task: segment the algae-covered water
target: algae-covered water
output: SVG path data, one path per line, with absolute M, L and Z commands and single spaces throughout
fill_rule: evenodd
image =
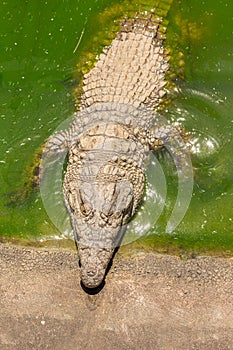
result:
M 64 237 L 53 224 L 47 214 L 33 180 L 36 174 L 30 165 L 39 161 L 34 158 L 46 138 L 55 130 L 62 121 L 71 116 L 75 109 L 73 94 L 74 87 L 80 83 L 82 74 L 92 66 L 95 58 L 114 36 L 120 19 L 124 16 L 153 7 L 166 16 L 167 34 L 167 44 L 171 49 L 171 62 L 174 72 L 173 80 L 176 82 L 179 93 L 162 113 L 166 118 L 173 121 L 179 120 L 190 133 L 192 140 L 192 158 L 194 178 L 194 187 L 191 202 L 183 220 L 171 234 L 163 233 L 174 203 L 177 189 L 175 177 L 163 159 L 167 181 L 167 199 L 162 213 L 143 238 L 136 243 L 136 247 L 166 252 L 178 252 L 184 254 L 209 253 L 225 255 L 231 255 L 233 251 L 233 136 L 232 100 L 233 52 L 232 47 L 233 9 L 232 0 L 185 1 L 144 1 L 75 0 L 31 1 L 7 0 L 0 3 L 1 16 L 0 23 L 0 141 L 0 236 L 5 239 L 22 239 L 32 243 L 48 240 L 58 240 Z

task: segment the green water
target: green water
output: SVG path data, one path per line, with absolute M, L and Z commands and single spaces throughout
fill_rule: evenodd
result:
M 0 163 L 0 236 L 7 239 L 18 238 L 32 242 L 49 239 L 58 239 L 62 236 L 54 226 L 47 215 L 37 191 L 28 191 L 31 166 L 36 151 L 61 122 L 73 114 L 74 108 L 72 92 L 80 79 L 80 74 L 93 64 L 93 56 L 97 54 L 107 42 L 107 37 L 114 37 L 114 30 L 113 19 L 119 18 L 124 14 L 144 8 L 143 1 L 114 1 L 105 0 L 71 1 L 67 0 L 39 1 L 6 0 L 0 3 L 0 72 L 0 138 L 1 142 Z M 208 253 L 227 255 L 231 255 L 233 251 L 233 161 L 232 76 L 232 21 L 233 6 L 231 0 L 215 1 L 184 1 L 173 1 L 167 18 L 168 22 L 167 34 L 168 42 L 183 53 L 185 79 L 176 78 L 180 93 L 164 113 L 167 119 L 180 120 L 186 129 L 190 131 L 196 142 L 193 148 L 194 190 L 190 206 L 182 222 L 172 234 L 164 234 L 164 228 L 174 202 L 175 195 L 174 184 L 176 180 L 168 174 L 168 200 L 164 212 L 145 238 L 136 243 L 136 247 L 168 252 L 191 253 Z M 147 1 L 147 9 L 158 2 Z M 80 62 L 78 70 L 75 65 Z

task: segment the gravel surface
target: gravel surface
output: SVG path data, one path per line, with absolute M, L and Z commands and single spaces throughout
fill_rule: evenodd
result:
M 80 285 L 76 251 L 61 249 L 28 248 L 0 243 L 0 350 L 45 350 L 114 349 L 203 350 L 233 350 L 233 258 L 224 259 L 209 257 L 201 257 L 185 260 L 172 256 L 142 253 L 126 258 L 117 253 L 102 289 L 96 293 L 87 293 Z

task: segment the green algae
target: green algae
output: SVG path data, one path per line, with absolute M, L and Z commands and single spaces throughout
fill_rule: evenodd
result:
M 150 11 L 153 7 L 159 17 L 165 17 L 164 26 L 166 30 L 166 46 L 170 59 L 171 70 L 168 78 L 177 88 L 178 92 L 165 108 L 164 115 L 169 121 L 181 118 L 185 129 L 195 134 L 207 135 L 207 141 L 213 140 L 213 150 L 202 145 L 201 152 L 193 154 L 194 177 L 195 183 L 192 201 L 184 219 L 174 233 L 170 235 L 163 233 L 176 197 L 176 178 L 168 173 L 168 201 L 161 216 L 145 237 L 132 244 L 132 249 L 143 249 L 188 256 L 203 254 L 231 255 L 233 250 L 232 197 L 233 162 L 231 153 L 232 147 L 232 90 L 230 84 L 232 77 L 231 21 L 229 17 L 231 2 L 225 0 L 220 5 L 217 1 L 193 2 L 191 6 L 185 1 L 85 1 L 63 1 L 26 3 L 7 0 L 0 5 L 3 16 L 0 21 L 2 53 L 0 60 L 1 73 L 0 88 L 1 116 L 1 144 L 0 235 L 8 239 L 26 240 L 32 244 L 49 241 L 54 242 L 62 238 L 47 216 L 39 195 L 33 186 L 36 175 L 33 164 L 38 165 L 40 149 L 45 140 L 61 122 L 72 114 L 75 108 L 75 101 L 80 94 L 82 75 L 92 67 L 105 46 L 109 45 L 119 29 L 120 20 L 125 17 L 131 17 L 138 11 Z M 130 245 L 122 248 L 130 250 Z

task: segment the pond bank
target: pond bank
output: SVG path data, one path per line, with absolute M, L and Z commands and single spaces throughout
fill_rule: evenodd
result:
M 233 279 L 233 258 L 224 259 L 211 257 L 199 257 L 194 259 L 182 260 L 175 256 L 159 255 L 143 253 L 127 258 L 117 254 L 107 277 L 105 287 L 97 295 L 89 295 L 84 292 L 79 283 L 79 271 L 76 252 L 69 249 L 42 249 L 4 244 L 0 244 L 0 264 L 1 268 L 0 283 L 1 287 L 0 304 L 0 342 L 2 350 L 53 349 L 59 350 L 96 349 L 146 349 L 185 350 L 189 349 L 208 350 L 219 349 L 230 350 L 233 346 L 233 337 L 232 326 L 233 322 L 232 301 Z

